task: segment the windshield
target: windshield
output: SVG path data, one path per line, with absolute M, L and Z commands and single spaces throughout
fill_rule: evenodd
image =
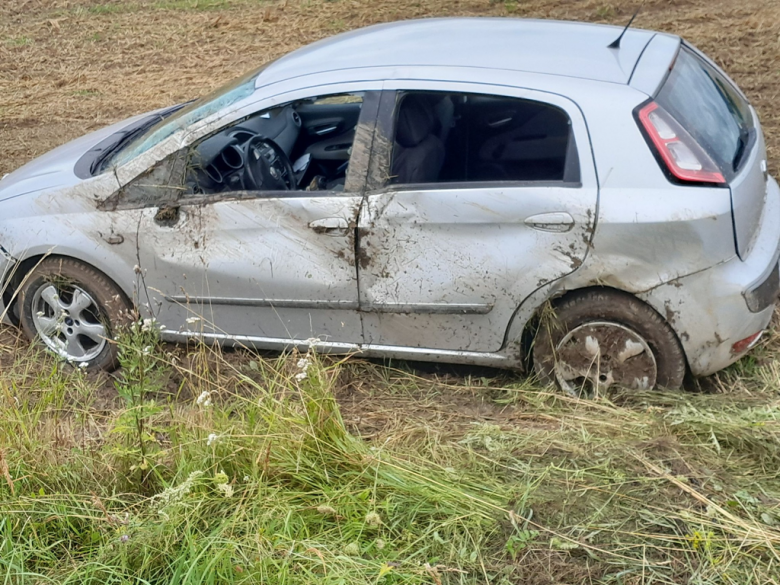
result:
M 683 46 L 680 51 L 676 62 L 666 82 L 656 98 L 657 102 L 678 121 L 713 158 L 722 169 L 731 167 L 741 149 L 745 146 L 746 134 L 752 126 L 752 117 L 748 105 L 736 89 L 714 68 Z
M 188 105 L 169 117 L 156 123 L 120 150 L 110 162 L 111 166 L 121 165 L 147 151 L 179 130 L 189 126 L 251 95 L 255 89 L 255 83 L 258 76 L 267 65 L 266 65 L 220 88 L 208 95 Z

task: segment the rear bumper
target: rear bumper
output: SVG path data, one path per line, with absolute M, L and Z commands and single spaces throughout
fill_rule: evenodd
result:
M 780 284 L 778 265 L 780 258 L 780 189 L 774 179 L 770 178 L 767 184 L 767 195 L 755 242 L 750 253 L 743 261 L 737 257 L 703 271 L 677 279 L 639 295 L 665 317 L 676 332 L 686 354 L 691 372 L 696 376 L 709 375 L 735 362 L 747 352 L 735 353 L 732 348 L 734 344 L 766 328 L 772 318 Z

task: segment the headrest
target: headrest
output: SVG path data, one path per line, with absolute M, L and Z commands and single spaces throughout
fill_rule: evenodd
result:
M 434 112 L 428 100 L 422 95 L 413 94 L 405 97 L 402 102 L 397 125 L 396 140 L 402 147 L 409 148 L 418 145 L 432 132 L 435 122 Z

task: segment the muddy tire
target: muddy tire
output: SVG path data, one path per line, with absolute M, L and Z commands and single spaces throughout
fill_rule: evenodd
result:
M 49 258 L 40 262 L 27 277 L 20 291 L 20 319 L 22 328 L 29 339 L 40 341 L 51 351 L 63 359 L 77 366 L 86 363 L 89 370 L 102 370 L 111 371 L 117 367 L 118 348 L 112 341 L 114 332 L 123 324 L 129 323 L 131 304 L 122 290 L 103 273 L 79 261 L 68 258 Z
M 620 387 L 632 389 L 666 388 L 680 388 L 686 372 L 686 360 L 680 343 L 671 327 L 655 310 L 629 294 L 610 290 L 588 290 L 570 294 L 555 305 L 550 313 L 542 317 L 533 347 L 534 370 L 542 382 L 555 384 L 570 394 L 579 396 L 605 392 L 610 387 Z

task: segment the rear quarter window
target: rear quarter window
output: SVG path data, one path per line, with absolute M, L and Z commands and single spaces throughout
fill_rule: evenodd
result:
M 738 90 L 715 68 L 683 44 L 669 76 L 656 97 L 656 102 L 675 118 L 708 153 L 723 171 L 734 171 L 734 162 L 746 144 L 752 125 L 752 117 L 749 106 Z

